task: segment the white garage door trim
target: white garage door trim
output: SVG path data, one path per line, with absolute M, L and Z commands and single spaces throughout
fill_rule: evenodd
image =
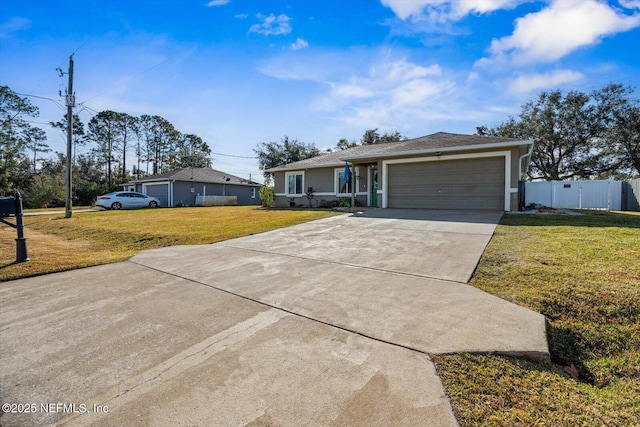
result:
M 173 193 L 172 188 L 173 190 L 172 182 L 170 181 L 158 181 L 160 182 L 147 183 L 143 183 L 142 186 L 142 193 L 146 195 L 147 193 L 147 187 L 149 186 L 166 185 L 167 187 L 167 194 L 168 206 L 165 207 L 173 207 Z
M 504 210 L 509 212 L 511 195 L 512 190 L 510 186 L 511 180 L 511 151 L 498 151 L 494 152 L 488 152 L 465 154 L 423 157 L 387 160 L 383 160 L 382 165 L 382 208 L 388 208 L 388 168 L 391 164 L 414 163 L 440 161 L 446 161 L 464 159 L 473 159 L 495 157 L 504 157 L 504 166 L 505 164 L 504 179 L 505 184 L 504 193 Z

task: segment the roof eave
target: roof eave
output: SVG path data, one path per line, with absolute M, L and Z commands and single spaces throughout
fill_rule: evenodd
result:
M 207 184 L 221 184 L 230 185 L 253 186 L 259 186 L 262 184 L 256 183 L 242 183 L 234 182 L 218 181 L 204 180 L 192 179 L 170 178 L 162 178 L 160 179 L 143 179 L 131 181 L 129 184 L 156 182 L 172 181 L 175 182 L 195 182 Z M 119 185 L 124 185 L 123 183 Z
M 286 171 L 292 171 L 301 170 L 314 169 L 332 167 L 338 167 L 344 165 L 342 160 L 339 162 L 325 163 L 317 165 L 309 165 L 297 167 L 291 167 L 283 166 L 267 169 L 265 171 L 270 173 Z
M 532 140 L 516 140 L 504 142 L 485 144 L 476 144 L 461 146 L 449 147 L 431 148 L 419 150 L 412 150 L 373 154 L 356 156 L 352 156 L 341 158 L 340 160 L 349 162 L 350 161 L 364 160 L 407 156 L 414 155 L 431 154 L 439 152 L 466 151 L 470 150 L 487 149 L 514 147 L 532 144 Z

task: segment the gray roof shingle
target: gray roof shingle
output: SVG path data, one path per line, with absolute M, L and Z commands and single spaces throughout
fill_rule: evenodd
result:
M 343 165 L 347 161 L 384 158 L 408 154 L 442 150 L 451 150 L 459 148 L 490 146 L 509 146 L 530 144 L 531 141 L 520 140 L 512 138 L 457 134 L 441 132 L 413 139 L 397 142 L 369 145 L 362 145 L 335 152 L 330 153 L 266 170 L 272 172 L 286 170 L 327 167 L 335 167 Z
M 141 179 L 131 181 L 134 182 L 138 182 L 161 181 L 165 180 L 188 181 L 211 183 L 219 183 L 230 184 L 259 186 L 259 184 L 227 173 L 210 168 L 190 168 L 190 167 L 154 175 Z

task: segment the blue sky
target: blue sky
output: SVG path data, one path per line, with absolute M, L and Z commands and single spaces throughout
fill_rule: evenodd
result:
M 380 133 L 398 130 L 409 138 L 441 131 L 472 134 L 478 125 L 495 125 L 520 112 L 520 106 L 543 90 L 556 89 L 590 91 L 612 82 L 638 87 L 640 80 L 640 0 L 560 0 L 538 1 L 508 0 L 346 0 L 342 1 L 156 0 L 0 0 L 0 85 L 7 85 L 15 92 L 49 98 L 64 103 L 57 93 L 66 87 L 66 77 L 58 77 L 56 67 L 66 70 L 69 55 L 74 54 L 76 99 L 80 116 L 86 124 L 95 112 L 110 109 L 136 115 L 162 115 L 184 133 L 196 133 L 212 147 L 215 168 L 244 177 L 262 177 L 254 159 L 240 158 L 254 156 L 253 148 L 261 142 L 276 141 L 285 135 L 324 148 L 333 147 L 339 139 L 359 140 L 366 129 L 378 128 Z M 40 108 L 39 122 L 57 121 L 66 113 L 52 101 L 31 97 L 32 103 Z M 49 144 L 55 151 L 64 152 L 64 135 L 36 122 L 49 133 Z

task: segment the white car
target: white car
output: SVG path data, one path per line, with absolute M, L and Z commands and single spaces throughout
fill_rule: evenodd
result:
M 115 192 L 106 194 L 98 197 L 96 201 L 95 205 L 101 207 L 114 210 L 134 208 L 146 208 L 144 207 L 155 208 L 161 205 L 156 197 L 151 197 L 140 193 L 129 191 L 122 191 L 120 192 Z

